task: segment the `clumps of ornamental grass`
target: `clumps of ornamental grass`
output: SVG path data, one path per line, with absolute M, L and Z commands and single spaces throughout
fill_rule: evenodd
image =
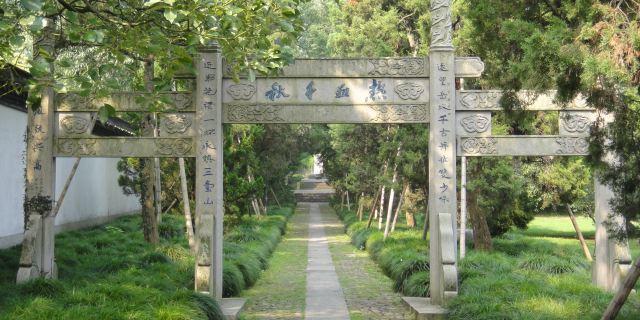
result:
M 20 251 L 19 247 L 0 250 L 0 319 L 133 319 L 214 320 L 224 319 L 217 302 L 207 295 L 194 293 L 194 259 L 184 235 L 184 217 L 175 215 L 165 215 L 160 226 L 161 242 L 157 247 L 145 242 L 141 231 L 141 220 L 139 216 L 123 217 L 107 225 L 59 234 L 56 240 L 56 255 L 60 280 L 38 279 L 19 285 L 15 285 L 15 277 L 18 267 Z M 224 282 L 224 296 L 237 296 L 242 290 L 256 282 L 286 228 L 286 221 L 293 211 L 289 208 L 271 210 L 267 216 L 243 219 L 240 224 L 241 231 L 230 229 L 235 241 L 225 241 Z

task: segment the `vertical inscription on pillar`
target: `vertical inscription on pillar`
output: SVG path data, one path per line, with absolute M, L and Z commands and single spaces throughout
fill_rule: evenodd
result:
M 439 213 L 451 214 L 454 218 L 457 212 L 456 183 L 456 153 L 455 138 L 456 130 L 455 107 L 455 59 L 451 39 L 451 0 L 432 0 L 431 5 L 431 21 L 430 78 L 430 123 L 429 158 L 429 202 L 430 224 L 430 289 L 431 303 L 435 305 L 445 305 L 445 288 L 443 279 L 450 279 L 458 275 L 443 274 L 442 247 L 452 247 L 442 246 L 439 227 Z M 447 290 L 451 290 L 450 285 Z
M 196 60 L 197 75 L 196 114 L 197 138 L 196 163 L 196 273 L 195 290 L 201 292 L 208 292 L 215 298 L 222 298 L 222 285 L 221 242 L 216 240 L 221 239 L 222 224 L 222 141 L 221 84 L 221 59 L 218 46 L 203 48 Z

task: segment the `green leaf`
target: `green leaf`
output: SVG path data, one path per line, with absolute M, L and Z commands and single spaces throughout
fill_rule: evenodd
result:
M 20 0 L 21 5 L 26 9 L 30 11 L 38 11 L 42 8 L 43 4 L 44 4 L 42 0 Z
M 30 24 L 30 29 L 35 32 L 43 29 L 45 25 L 44 24 L 44 17 L 35 17 L 31 25 Z
M 170 6 L 174 4 L 175 0 L 147 0 L 146 2 L 145 0 L 144 6 L 148 7 L 152 6 L 156 4 L 165 4 L 170 5 Z
M 174 23 L 177 17 L 177 13 L 173 10 L 165 10 L 164 15 L 164 16 L 170 23 Z
M 115 116 L 116 112 L 115 108 L 112 106 L 108 104 L 104 104 L 103 106 L 99 108 L 98 113 L 98 120 L 103 123 L 105 122 L 111 117 Z
M 25 39 L 23 36 L 19 35 L 15 35 L 10 38 L 9 41 L 10 44 L 15 47 L 21 47 L 24 43 Z
M 97 38 L 98 38 L 96 31 L 92 30 L 89 30 L 84 34 L 83 39 L 88 42 L 94 43 L 97 42 Z

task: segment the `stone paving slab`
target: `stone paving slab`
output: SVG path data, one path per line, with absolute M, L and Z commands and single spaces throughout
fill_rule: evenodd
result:
M 307 277 L 307 287 L 305 303 L 305 319 L 312 320 L 331 319 L 335 320 L 350 319 L 345 299 L 334 268 L 320 212 L 318 203 L 311 203 L 310 208 L 309 239 Z

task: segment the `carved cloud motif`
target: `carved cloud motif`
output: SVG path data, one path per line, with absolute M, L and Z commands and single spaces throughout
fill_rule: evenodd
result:
M 424 73 L 424 60 L 419 58 L 404 58 L 396 59 L 390 58 L 392 59 L 368 59 L 370 67 L 368 74 L 371 75 L 389 76 L 404 75 L 419 75 Z
M 569 114 L 571 115 L 566 115 L 563 119 L 562 123 L 564 128 L 567 132 L 574 133 L 582 133 L 587 132 L 592 121 L 588 117 L 574 114 Z
M 371 122 L 422 122 L 427 120 L 427 109 L 425 105 L 398 105 L 396 106 L 371 106 L 369 107 L 377 112 L 376 116 L 371 119 Z
M 460 95 L 460 103 L 464 109 L 492 109 L 498 106 L 498 103 L 501 97 L 500 93 L 494 92 L 484 92 L 480 93 L 474 92 L 461 92 Z
M 156 148 L 158 153 L 162 155 L 168 155 L 181 156 L 188 155 L 192 148 L 192 139 L 156 139 L 155 142 Z
M 496 152 L 496 147 L 497 141 L 493 138 L 466 138 L 462 143 L 462 152 L 470 155 L 474 155 L 495 154 Z
M 236 84 L 232 85 L 227 88 L 227 92 L 231 95 L 234 100 L 248 100 L 252 98 L 256 91 L 256 86 L 252 84 L 239 83 L 241 84 Z
M 403 83 L 396 86 L 394 90 L 403 100 L 417 100 L 424 91 L 424 87 L 419 84 L 407 82 L 408 83 Z
M 88 120 L 84 118 L 76 116 L 67 116 L 60 121 L 60 125 L 65 132 L 69 134 L 81 134 L 86 132 L 88 128 L 89 124 Z
M 96 143 L 95 139 L 60 139 L 58 142 L 58 152 L 65 155 L 72 156 L 79 156 L 96 155 L 95 145 Z
M 468 116 L 461 119 L 461 124 L 463 128 L 466 132 L 473 133 L 481 133 L 486 132 L 489 128 L 491 123 L 490 118 L 485 116 L 479 115 L 471 115 L 473 116 Z
M 164 117 L 163 121 L 167 130 L 169 134 L 185 133 L 190 126 L 192 125 L 192 121 L 186 115 L 182 114 L 175 114 L 171 115 L 168 115 Z
M 246 106 L 236 105 L 227 107 L 227 120 L 231 122 L 278 122 L 283 121 L 280 114 L 282 107 L 265 105 L 255 106 Z
M 585 138 L 577 137 L 561 137 L 556 139 L 556 143 L 559 145 L 559 149 L 555 152 L 558 154 L 587 154 L 589 145 Z

